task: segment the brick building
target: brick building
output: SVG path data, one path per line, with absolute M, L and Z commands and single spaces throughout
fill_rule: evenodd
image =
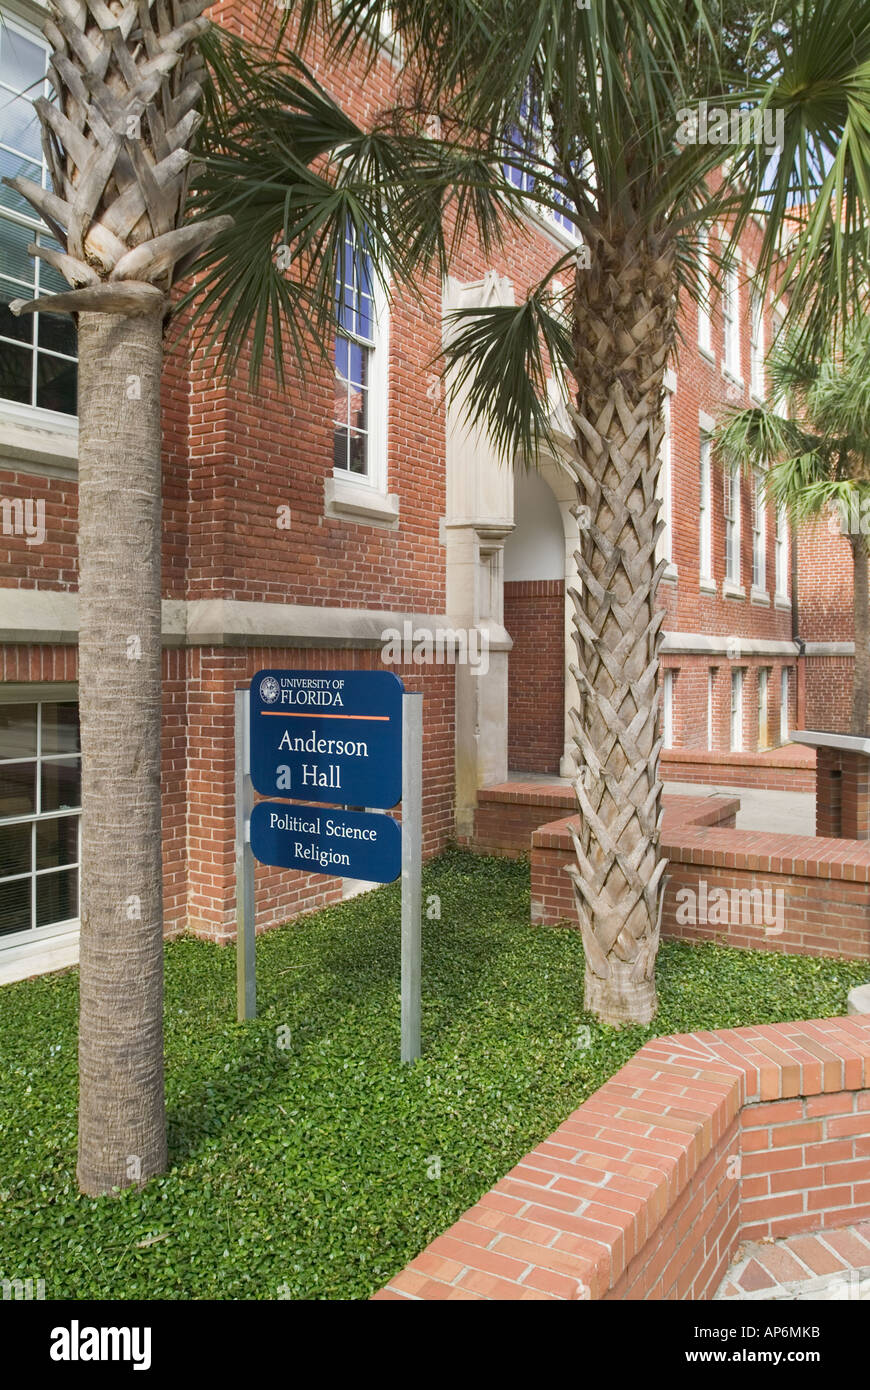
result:
M 505 780 L 510 769 L 548 773 L 571 770 L 566 724 L 567 599 L 577 535 L 569 510 L 575 494 L 558 458 L 545 459 L 538 472 L 501 466 L 488 444 L 445 405 L 433 369 L 445 313 L 456 307 L 511 302 L 544 274 L 573 238 L 566 221 L 529 219 L 527 231 L 493 259 L 469 242 L 442 286 L 433 276 L 422 305 L 394 295 L 388 305 L 352 248 L 356 275 L 343 304 L 332 372 L 324 371 L 281 392 L 267 372 L 256 396 L 243 378 L 222 384 L 212 361 L 174 340 L 164 378 L 164 842 L 166 926 L 223 940 L 234 934 L 233 694 L 261 667 L 379 667 L 388 631 L 462 629 L 484 646 L 484 664 L 394 665 L 409 689 L 424 692 L 424 829 L 427 854 L 472 833 L 478 788 Z M 826 646 L 805 689 L 821 712 L 830 678 L 847 687 L 849 626 L 822 538 L 809 541 L 808 632 L 799 634 L 792 602 L 792 555 L 787 526 L 756 504 L 744 479 L 726 485 L 710 453 L 709 432 L 724 405 L 763 394 L 763 352 L 775 328 L 769 310 L 752 299 L 745 280 L 758 246 L 749 232 L 723 302 L 681 313 L 682 346 L 669 377 L 663 476 L 666 636 L 662 657 L 665 745 L 676 750 L 753 752 L 785 742 L 798 716 L 798 634 Z M 16 320 L 0 303 L 0 947 L 31 953 L 72 949 L 78 906 L 75 337 L 70 323 L 44 315 Z M 0 0 L 0 157 L 6 167 L 40 179 L 43 161 L 30 101 L 46 73 L 39 0 Z M 41 231 L 30 210 L 5 188 L 0 190 L 0 301 L 54 282 L 23 250 Z M 265 926 L 356 889 L 348 881 L 261 868 L 258 872 L 258 921 Z M 374 73 L 311 66 L 330 91 L 362 120 L 387 104 L 396 74 L 388 43 Z M 244 7 L 226 3 L 211 12 L 229 27 L 242 25 Z

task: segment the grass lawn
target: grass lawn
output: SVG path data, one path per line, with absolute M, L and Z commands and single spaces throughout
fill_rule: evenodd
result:
M 666 943 L 659 956 L 660 1011 L 653 1027 L 616 1030 L 596 1024 L 582 1009 L 583 953 L 577 932 L 530 926 L 527 865 L 451 852 L 427 869 L 423 893 L 440 895 L 441 920 L 424 921 L 424 1059 L 411 1068 L 399 1066 L 399 887 L 391 886 L 264 935 L 257 943 L 259 1018 L 246 1026 L 235 1023 L 235 953 L 189 938 L 166 948 L 167 1093 L 172 1171 L 140 1191 L 94 1200 L 78 1196 L 75 1184 L 76 1031 L 77 975 L 73 971 L 0 988 L 0 1278 L 45 1278 L 47 1299 L 181 1298 L 186 1299 L 363 1298 L 376 1290 L 655 1034 L 843 1013 L 848 989 L 866 979 L 867 964 Z M 577 1048 L 578 1028 L 591 1024 L 591 1046 Z

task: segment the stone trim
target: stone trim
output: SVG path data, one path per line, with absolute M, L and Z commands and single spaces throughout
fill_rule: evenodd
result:
M 711 655 L 728 657 L 728 636 L 666 631 L 660 651 L 662 655 Z M 776 656 L 795 657 L 800 653 L 797 644 L 793 641 L 740 637 L 740 656 Z
M 809 657 L 854 657 L 855 651 L 854 641 L 831 642 L 815 642 L 807 641 L 804 645 L 804 656 Z
M 381 647 L 385 628 L 402 630 L 405 622 L 435 630 L 463 627 L 445 615 L 215 599 L 183 600 L 163 600 L 163 644 L 168 647 L 198 646 L 237 647 L 266 645 L 359 649 Z M 0 643 L 59 645 L 78 643 L 77 595 L 73 592 L 30 589 L 0 589 Z M 488 635 L 489 651 L 510 651 L 513 642 L 501 623 L 478 624 L 478 630 Z

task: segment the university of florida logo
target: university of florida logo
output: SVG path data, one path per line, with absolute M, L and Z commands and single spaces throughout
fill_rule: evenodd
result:
M 260 682 L 260 696 L 264 703 L 271 704 L 278 700 L 280 692 L 279 682 L 274 677 L 268 676 Z

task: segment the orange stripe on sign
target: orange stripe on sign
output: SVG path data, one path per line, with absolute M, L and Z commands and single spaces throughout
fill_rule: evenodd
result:
M 262 710 L 258 712 L 264 716 L 291 718 L 295 717 L 302 718 L 339 719 L 361 720 L 384 722 L 389 722 L 391 716 L 370 716 L 347 714 L 321 713 L 302 713 L 266 710 Z

